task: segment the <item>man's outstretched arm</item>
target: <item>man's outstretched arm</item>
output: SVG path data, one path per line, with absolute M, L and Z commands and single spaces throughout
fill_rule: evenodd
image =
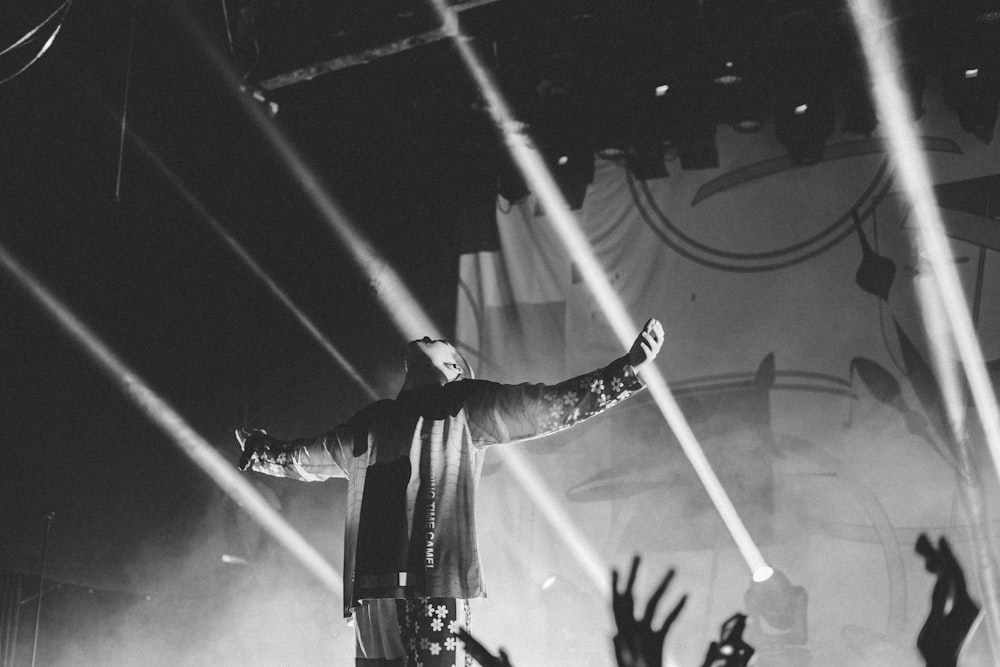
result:
M 344 434 L 336 430 L 317 436 L 284 441 L 273 437 L 259 429 L 237 429 L 235 434 L 243 452 L 238 465 L 241 470 L 249 469 L 276 477 L 283 477 L 305 481 L 320 481 L 337 477 L 348 478 L 348 459 L 350 450 L 343 441 Z
M 572 426 L 600 413 L 632 395 L 644 387 L 637 373 L 654 360 L 663 343 L 663 327 L 656 319 L 650 319 L 639 333 L 628 354 L 614 361 L 607 366 L 554 385 L 536 384 L 505 385 L 489 382 L 478 382 L 466 405 L 470 429 L 475 443 L 480 446 L 518 441 L 546 435 Z

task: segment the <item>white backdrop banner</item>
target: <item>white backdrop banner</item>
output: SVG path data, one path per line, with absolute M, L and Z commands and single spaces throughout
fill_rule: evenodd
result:
M 928 604 L 929 579 L 912 550 L 918 533 L 947 534 L 972 569 L 972 554 L 957 501 L 952 457 L 937 427 L 938 412 L 919 383 L 921 358 L 928 359 L 913 289 L 928 268 L 910 249 L 911 225 L 881 139 L 839 134 L 829 142 L 823 162 L 811 167 L 794 167 L 768 129 L 750 136 L 719 128 L 720 168 L 687 172 L 668 160 L 669 177 L 637 182 L 619 162 L 599 159 L 578 220 L 616 292 L 637 324 L 654 315 L 663 322 L 667 339 L 658 362 L 724 484 L 769 561 L 810 592 L 808 651 L 814 664 L 862 664 L 884 654 L 905 665 Z M 522 448 L 607 562 L 622 564 L 634 550 L 678 567 L 693 594 L 678 634 L 688 638 L 689 665 L 725 617 L 742 606 L 748 575 L 693 472 L 648 397 L 641 397 L 576 430 Z M 556 381 L 606 363 L 624 351 L 531 194 L 515 204 L 503 200 L 477 223 L 496 229 L 461 258 L 456 336 L 482 377 L 506 381 Z M 930 99 L 929 112 L 918 126 L 986 359 L 1000 358 L 1000 146 L 989 146 L 962 132 L 954 115 Z M 517 555 L 498 537 L 493 575 L 546 579 L 550 571 L 580 581 L 571 556 L 493 458 L 488 458 L 480 511 L 517 539 Z M 979 452 L 991 497 L 996 497 L 995 473 L 985 453 Z

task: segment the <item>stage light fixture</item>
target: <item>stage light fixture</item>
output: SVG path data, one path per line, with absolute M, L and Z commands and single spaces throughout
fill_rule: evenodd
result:
M 786 575 L 775 568 L 767 577 L 765 572 L 755 573 L 751 584 L 744 597 L 747 614 L 748 641 L 756 648 L 771 645 L 805 645 L 808 640 L 807 618 L 808 596 L 803 586 L 793 585 Z
M 623 162 L 633 177 L 639 180 L 663 178 L 669 176 L 666 166 L 665 132 L 658 113 L 658 104 L 661 98 L 670 95 L 671 87 L 669 83 L 654 84 L 658 79 L 651 78 L 637 83 L 626 95 L 629 101 L 624 112 L 618 112 L 621 118 L 617 131 L 608 134 L 609 146 L 616 148 L 616 159 Z M 606 158 L 614 153 L 602 149 L 598 154 Z
M 828 103 L 821 105 L 814 105 L 803 104 L 791 106 L 787 104 L 777 103 L 775 111 L 775 129 L 778 140 L 788 149 L 788 155 L 795 164 L 806 166 L 818 163 L 823 157 L 826 139 L 832 134 L 833 128 L 834 114 Z
M 593 182 L 595 163 L 589 124 L 580 103 L 582 99 L 570 89 L 567 95 L 546 96 L 536 108 L 536 115 L 530 127 L 529 135 L 541 153 L 546 164 L 572 210 L 581 208 L 588 186 Z
M 942 88 L 947 106 L 955 112 L 964 131 L 973 135 L 988 145 L 992 140 L 1000 104 L 1000 3 L 996 0 L 979 0 L 950 6 L 943 22 L 944 45 L 944 63 L 941 74 Z
M 272 117 L 276 116 L 279 110 L 279 104 L 272 100 L 263 89 L 255 86 L 249 86 L 242 83 L 239 87 L 240 91 L 247 96 L 264 111 L 267 116 Z
M 555 159 L 547 157 L 546 162 L 571 210 L 579 210 L 582 206 L 588 186 L 593 182 L 595 170 L 595 153 L 585 144 L 570 147 L 565 151 L 557 151 Z
M 660 143 L 676 146 L 682 170 L 691 170 L 717 168 L 720 162 L 715 137 L 718 114 L 713 101 L 710 49 L 705 20 L 699 3 L 688 1 L 675 3 L 669 13 L 673 30 L 661 40 L 653 69 L 646 80 L 653 97 L 642 97 L 650 104 L 650 132 Z
M 665 156 L 666 150 L 663 142 L 651 137 L 650 139 L 637 141 L 629 144 L 624 153 L 625 164 L 636 180 L 648 180 L 668 177 L 669 173 L 665 165 Z
M 707 71 L 696 63 L 690 62 L 675 69 L 659 80 L 665 81 L 655 88 L 655 94 L 650 102 L 651 120 L 647 135 L 655 137 L 660 145 L 673 144 L 677 146 L 682 170 L 693 170 L 715 168 L 719 167 L 719 155 L 715 139 L 717 116 L 710 99 L 709 81 Z
M 710 102 L 720 122 L 729 125 L 738 132 L 745 133 L 757 132 L 762 128 L 767 114 L 767 98 L 763 81 L 759 43 L 762 30 L 762 4 L 757 0 L 702 0 L 701 8 L 705 42 L 703 59 L 707 76 L 710 82 Z
M 716 132 L 716 125 L 713 119 L 701 119 L 692 123 L 686 135 L 681 141 L 679 147 L 680 161 L 682 169 L 687 170 L 714 169 L 719 167 L 719 154 L 715 136 Z
M 762 129 L 766 115 L 766 101 L 765 92 L 757 76 L 750 65 L 741 63 L 735 58 L 724 58 L 717 67 L 712 79 L 712 101 L 720 122 L 728 124 L 739 133 L 754 133 Z
M 826 139 L 834 133 L 835 117 L 832 62 L 828 36 L 834 26 L 813 12 L 798 12 L 785 17 L 779 24 L 771 57 L 774 65 L 774 119 L 776 136 L 781 143 L 787 147 L 789 156 L 795 164 L 812 165 L 822 160 Z
M 986 144 L 991 143 L 994 133 L 1000 101 L 1000 68 L 995 63 L 990 66 L 963 69 L 960 65 L 946 68 L 942 71 L 942 84 L 948 106 L 955 112 L 964 131 L 973 135 Z

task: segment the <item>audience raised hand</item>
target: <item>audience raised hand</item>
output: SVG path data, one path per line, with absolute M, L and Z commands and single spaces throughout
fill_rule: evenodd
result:
M 618 585 L 619 574 L 616 568 L 612 570 L 612 607 L 618 632 L 613 641 L 617 660 L 619 667 L 662 667 L 664 643 L 667 633 L 686 603 L 688 596 L 684 595 L 669 614 L 658 630 L 654 629 L 652 622 L 659 602 L 674 576 L 674 570 L 670 570 L 653 593 L 647 603 L 643 617 L 637 620 L 634 615 L 634 600 L 632 591 L 641 559 L 635 555 L 624 591 L 619 592 Z
M 737 613 L 723 623 L 719 641 L 711 643 L 702 667 L 746 667 L 755 650 L 743 640 L 743 632 L 746 626 L 747 617 L 743 614 Z
M 660 601 L 675 576 L 675 571 L 670 569 L 650 596 L 641 618 L 636 618 L 633 590 L 641 559 L 637 554 L 633 559 L 624 589 L 619 590 L 619 571 L 612 568 L 612 608 L 617 629 L 613 642 L 618 667 L 662 667 L 665 637 L 687 603 L 687 594 L 682 596 L 657 629 L 652 626 Z M 711 642 L 702 667 L 746 667 L 756 650 L 742 639 L 748 616 L 737 612 L 723 623 L 718 641 Z M 460 626 L 455 633 L 463 643 L 467 654 L 483 667 L 513 667 L 505 650 L 500 647 L 498 655 L 494 655 L 464 628 Z
M 940 537 L 936 546 L 922 533 L 916 542 L 916 551 L 925 559 L 926 569 L 937 577 L 932 593 L 930 611 L 917 639 L 917 647 L 928 667 L 956 667 L 959 654 L 980 611 L 978 604 L 969 596 L 963 571 L 954 555 L 946 538 Z M 666 635 L 686 604 L 687 594 L 683 595 L 657 629 L 652 626 L 660 601 L 676 574 L 672 568 L 668 571 L 648 600 L 641 618 L 636 618 L 633 590 L 641 559 L 638 555 L 633 558 L 628 578 L 620 591 L 618 569 L 612 569 L 612 605 L 617 631 L 613 641 L 618 667 L 662 667 Z M 756 650 L 742 639 L 748 617 L 737 612 L 723 623 L 718 641 L 711 641 L 702 667 L 746 667 Z M 458 628 L 457 635 L 464 642 L 467 653 L 483 667 L 512 667 L 506 652 L 502 649 L 494 656 L 463 628 Z
M 941 536 L 936 549 L 925 534 L 920 534 L 916 544 L 916 551 L 925 558 L 926 570 L 938 576 L 931 597 L 931 607 L 927 619 L 918 636 L 917 646 L 928 667 L 953 667 L 957 664 L 958 654 L 969 631 L 979 612 L 979 606 L 969 597 L 962 568 L 954 556 L 946 539 Z
M 481 643 L 468 633 L 467 628 L 459 627 L 456 633 L 459 639 L 464 643 L 467 654 L 475 660 L 483 667 L 512 667 L 507 654 L 503 648 L 499 649 L 499 656 L 495 656 L 488 651 Z

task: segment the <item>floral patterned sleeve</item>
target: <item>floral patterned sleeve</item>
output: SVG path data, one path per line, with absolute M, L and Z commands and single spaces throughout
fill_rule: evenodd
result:
M 346 429 L 341 428 L 319 436 L 285 441 L 271 438 L 271 443 L 267 450 L 254 455 L 251 466 L 254 471 L 277 477 L 282 477 L 304 481 L 321 481 L 336 477 L 348 477 L 348 462 L 351 448 L 345 446 Z
M 545 435 L 570 427 L 602 412 L 632 395 L 644 386 L 628 363 L 625 356 L 605 367 L 554 385 L 536 384 L 507 385 L 476 380 L 477 387 L 469 396 L 465 404 L 468 421 L 474 444 L 478 446 L 515 442 Z

